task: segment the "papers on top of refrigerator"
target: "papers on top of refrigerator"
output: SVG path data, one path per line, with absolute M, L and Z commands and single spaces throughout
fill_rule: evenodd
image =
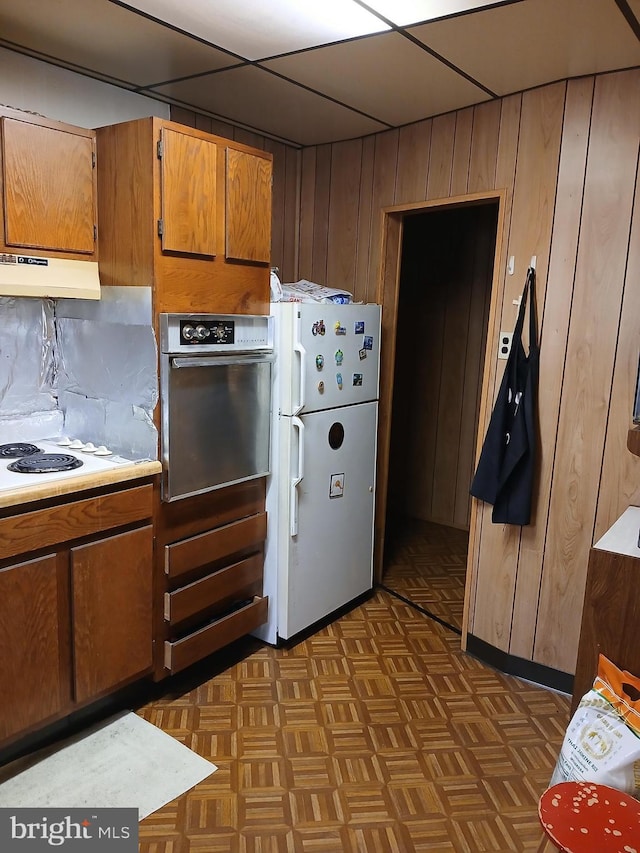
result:
M 271 302 L 281 301 L 286 302 L 321 303 L 350 304 L 353 299 L 353 294 L 345 290 L 328 287 L 303 279 L 293 283 L 280 284 L 279 290 L 273 286 L 274 282 L 272 277 Z

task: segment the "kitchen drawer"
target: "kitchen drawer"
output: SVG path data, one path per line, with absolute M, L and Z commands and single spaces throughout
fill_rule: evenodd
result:
M 239 638 L 249 633 L 267 621 L 268 597 L 263 598 L 255 596 L 250 603 L 208 624 L 196 631 L 180 639 L 173 641 L 164 641 L 164 666 L 172 673 L 176 673 Z
M 77 501 L 73 501 L 0 519 L 0 560 L 20 554 L 45 548 L 146 519 L 152 516 L 153 485 L 146 485 Z
M 250 557 L 219 570 L 164 596 L 164 619 L 172 624 L 177 624 L 211 606 L 220 604 L 221 609 L 235 597 L 236 600 L 249 598 L 262 590 L 263 564 L 263 556 L 261 552 Z
M 266 539 L 266 513 L 259 513 L 175 543 L 165 546 L 165 574 L 172 579 L 186 572 L 240 552 L 256 548 Z

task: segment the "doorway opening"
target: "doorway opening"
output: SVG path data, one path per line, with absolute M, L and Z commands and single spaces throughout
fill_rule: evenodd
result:
M 462 634 L 472 506 L 469 488 L 474 471 L 498 229 L 499 198 L 488 202 L 436 207 L 404 214 L 400 234 L 395 310 L 395 355 L 392 366 L 393 390 L 389 405 L 388 455 L 382 585 L 457 633 Z

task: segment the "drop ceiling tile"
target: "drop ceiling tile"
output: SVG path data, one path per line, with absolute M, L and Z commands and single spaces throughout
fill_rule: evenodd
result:
M 67 65 L 74 65 L 137 86 L 141 86 L 238 64 L 239 60 L 225 53 L 105 0 L 58 0 L 54 3 L 40 0 L 0 0 L 0 30 L 3 39 L 44 55 L 64 60 Z
M 401 26 L 406 26 L 453 15 L 479 8 L 494 5 L 502 0 L 367 0 L 367 4 L 370 8 L 379 13 L 396 25 Z
M 488 94 L 398 33 L 390 33 L 321 48 L 263 63 L 267 67 L 365 113 L 393 125 L 405 124 L 433 115 L 488 99 Z
M 246 58 L 254 60 L 348 38 L 388 30 L 388 26 L 353 0 L 269 0 L 219 0 L 207 3 L 197 0 L 128 0 L 127 5 L 140 10 Z
M 364 135 L 385 129 L 385 125 L 350 110 L 258 68 L 244 66 L 239 68 L 161 86 L 153 90 L 192 108 L 203 110 L 225 119 L 252 127 L 257 130 L 303 145 L 317 144 Z
M 640 44 L 613 0 L 527 0 L 522 2 L 482 11 L 456 18 L 427 24 L 408 30 L 417 38 L 493 91 L 502 95 L 560 79 L 640 65 Z

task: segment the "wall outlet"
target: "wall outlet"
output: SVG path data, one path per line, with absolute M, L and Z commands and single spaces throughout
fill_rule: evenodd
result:
M 509 332 L 501 331 L 499 339 L 498 356 L 499 359 L 507 359 L 510 351 L 513 336 L 513 332 Z

